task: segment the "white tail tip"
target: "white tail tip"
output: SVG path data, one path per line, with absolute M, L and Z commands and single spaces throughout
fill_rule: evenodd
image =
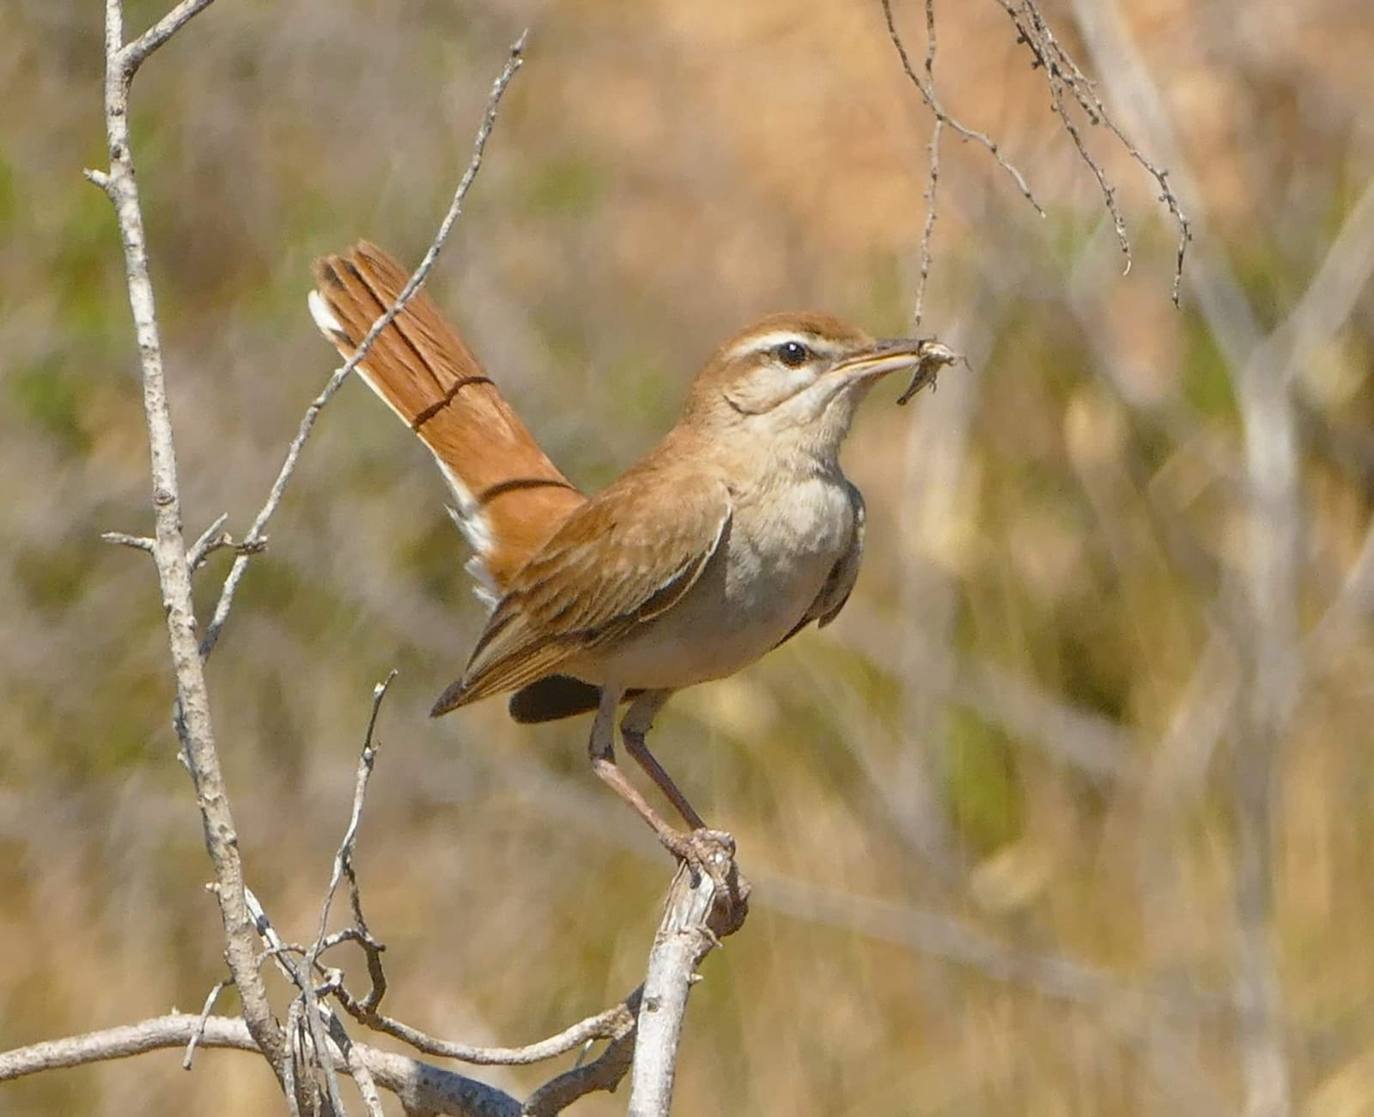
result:
M 342 340 L 347 341 L 347 335 L 342 324 L 333 313 L 323 298 L 317 290 L 310 290 L 307 301 L 311 317 L 324 335 L 332 342 Z

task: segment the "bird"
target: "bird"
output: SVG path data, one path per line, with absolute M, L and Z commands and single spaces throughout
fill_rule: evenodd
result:
M 736 674 L 813 623 L 823 628 L 838 616 L 856 583 L 865 544 L 864 498 L 840 467 L 839 452 L 859 403 L 878 380 L 902 369 L 916 370 L 905 398 L 953 354 L 931 338 L 877 339 L 832 315 L 817 311 L 771 314 L 721 343 L 690 383 L 678 421 L 652 450 L 603 490 L 587 496 L 553 463 L 429 294 L 421 289 L 379 334 L 355 371 L 431 451 L 454 499 L 450 512 L 473 552 L 467 565 L 490 612 L 460 678 L 440 694 L 430 714 L 437 717 L 487 697 L 510 693 L 509 713 L 523 724 L 594 712 L 588 750 L 594 773 L 631 807 L 675 857 L 698 866 L 730 835 L 710 829 L 645 743 L 655 718 L 675 691 Z M 393 305 L 409 277 L 395 259 L 365 240 L 343 253 L 317 259 L 308 304 L 316 326 L 350 360 L 373 324 Z M 673 806 L 688 829 L 672 826 L 625 775 L 615 760 L 615 721 L 625 703 L 619 734 L 626 750 Z

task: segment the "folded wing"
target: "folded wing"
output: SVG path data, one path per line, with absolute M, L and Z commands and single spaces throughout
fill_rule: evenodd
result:
M 634 470 L 574 513 L 545 546 L 520 570 L 489 620 L 462 679 L 447 690 L 431 711 L 437 715 L 489 695 L 517 689 L 554 673 L 578 652 L 623 638 L 680 600 L 695 584 L 728 531 L 731 508 L 724 486 L 704 485 L 691 492 L 667 492 L 654 485 L 651 468 Z M 671 522 L 635 514 L 634 502 L 673 499 L 680 512 Z M 651 534 L 641 526 L 648 522 L 658 526 Z

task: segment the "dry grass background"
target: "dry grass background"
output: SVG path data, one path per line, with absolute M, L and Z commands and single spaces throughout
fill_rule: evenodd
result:
M 876 396 L 861 417 L 846 460 L 869 499 L 869 559 L 854 602 L 833 629 L 798 640 L 739 678 L 680 696 L 660 723 L 658 751 L 711 820 L 731 827 L 760 890 L 749 927 L 710 962 L 691 1009 L 677 1103 L 681 1114 L 1215 1114 L 1240 1110 L 1234 773 L 1251 638 L 1233 606 L 1248 557 L 1238 367 L 1191 285 L 1181 313 L 1168 305 L 1172 232 L 1143 177 L 1095 134 L 1137 238 L 1137 267 L 1124 279 L 1092 179 L 1076 161 L 999 10 L 992 4 L 942 5 L 941 83 L 950 106 L 1003 139 L 1050 211 L 1039 220 L 981 151 L 948 142 L 928 325 L 976 359 L 905 411 Z M 303 305 L 310 259 L 364 234 L 415 259 L 443 208 L 504 47 L 528 18 L 536 35 L 434 289 L 558 461 L 589 486 L 610 479 L 671 422 L 686 379 L 722 335 L 765 310 L 819 304 L 887 333 L 903 330 L 913 293 L 928 120 L 902 80 L 875 0 L 498 4 L 222 0 L 152 63 L 140 80 L 134 120 L 191 532 L 225 511 L 239 532 L 261 501 L 301 411 L 333 365 Z M 375 931 L 388 943 L 392 1013 L 455 1039 L 524 1042 L 607 1005 L 637 981 L 668 872 L 662 855 L 585 769 L 582 722 L 521 730 L 493 703 L 432 724 L 427 704 L 458 671 L 479 622 L 437 476 L 420 447 L 356 384 L 328 409 L 210 667 L 212 698 L 251 883 L 289 938 L 310 930 L 342 823 L 372 683 L 396 665 L 358 861 Z M 0 943 L 0 1048 L 198 1005 L 222 968 L 198 820 L 166 720 L 171 687 L 155 580 L 146 558 L 99 543 L 99 530 L 146 525 L 146 451 L 117 241 L 106 201 L 78 172 L 101 161 L 99 12 L 73 0 L 20 0 L 0 8 Z M 1374 318 L 1361 259 L 1337 295 L 1355 306 L 1300 350 L 1292 396 L 1301 448 L 1298 598 L 1303 674 L 1276 768 L 1273 930 L 1295 1111 L 1315 1117 L 1374 1114 L 1373 642 L 1365 593 L 1341 594 L 1364 546 L 1374 488 Z M 1193 276 L 1219 275 L 1244 297 L 1225 312 L 1272 331 L 1307 290 L 1374 171 L 1374 19 L 1365 0 L 1136 0 L 1122 18 L 1161 99 L 1202 230 Z M 276 1087 L 259 1061 L 207 1051 L 188 1076 L 173 1052 L 30 1080 L 0 1090 L 6 1114 L 276 1113 Z M 1148 150 L 1162 134 L 1128 102 L 1121 117 Z M 1091 71 L 1118 80 L 1127 60 L 1084 50 Z M 1046 10 L 1069 43 L 1083 43 L 1067 2 Z M 229 560 L 220 555 L 199 578 L 207 602 Z M 613 1114 L 625 1101 L 599 1096 L 577 1112 Z M 919 53 L 919 11 L 897 5 Z M 138 0 L 135 27 L 162 7 Z

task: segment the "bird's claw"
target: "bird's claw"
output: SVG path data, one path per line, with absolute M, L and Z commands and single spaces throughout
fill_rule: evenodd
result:
M 676 832 L 664 837 L 664 846 L 699 878 L 703 874 L 714 882 L 717 894 L 727 903 L 733 903 L 734 889 L 731 879 L 736 845 L 729 832 L 700 828 L 685 833 Z

